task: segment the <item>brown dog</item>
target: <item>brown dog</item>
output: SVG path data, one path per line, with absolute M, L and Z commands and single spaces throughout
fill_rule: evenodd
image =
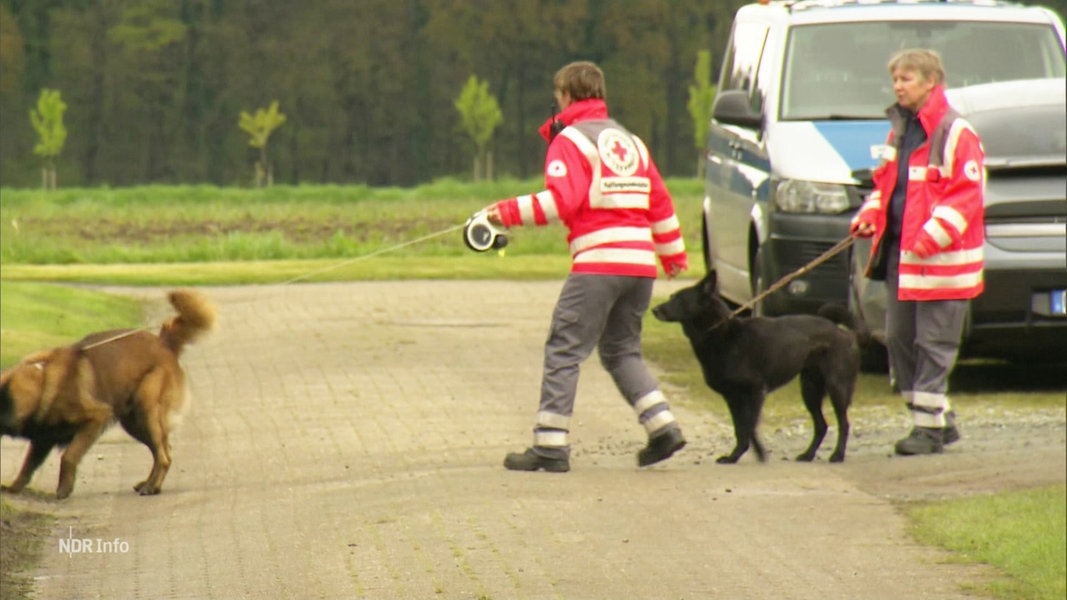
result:
M 31 354 L 0 374 L 0 434 L 30 439 L 29 449 L 17 479 L 3 490 L 18 494 L 27 484 L 55 445 L 66 447 L 61 459 L 57 498 L 67 498 L 73 490 L 77 465 L 106 428 L 117 420 L 130 435 L 147 446 L 153 454 L 153 467 L 146 480 L 133 488 L 141 495 L 158 494 L 171 463 L 168 438 L 172 418 L 181 408 L 186 395 L 185 376 L 178 359 L 183 347 L 213 327 L 216 315 L 213 305 L 201 293 L 191 290 L 174 290 L 168 296 L 178 314 L 164 323 L 158 335 L 142 330 L 115 330 L 91 334 L 73 345 Z

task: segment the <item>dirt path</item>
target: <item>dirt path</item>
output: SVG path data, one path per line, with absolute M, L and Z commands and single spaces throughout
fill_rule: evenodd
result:
M 801 464 L 775 459 L 761 466 L 748 456 L 737 466 L 720 466 L 711 459 L 730 447 L 730 429 L 711 415 L 676 410 L 692 443 L 666 465 L 638 471 L 633 457 L 644 434 L 595 359 L 583 371 L 573 437 L 573 472 L 563 475 L 510 473 L 500 466 L 505 452 L 526 446 L 536 406 L 542 344 L 559 282 L 382 282 L 208 289 L 223 316 L 220 331 L 184 356 L 195 399 L 173 441 L 175 459 L 162 496 L 141 499 L 130 488 L 151 466 L 147 451 L 116 428 L 107 434 L 84 461 L 74 495 L 63 503 L 32 499 L 19 501 L 60 513 L 60 524 L 45 544 L 45 561 L 36 575 L 36 598 L 150 598 L 702 599 L 965 598 L 960 586 L 986 576 L 983 568 L 946 564 L 943 553 L 911 543 L 892 500 L 1065 481 L 1067 428 L 1062 411 L 1025 418 L 1025 436 L 996 422 L 970 424 L 959 406 L 966 439 L 940 457 L 897 459 L 886 456 L 900 426 L 876 428 L 880 415 L 856 415 L 858 422 L 846 465 Z M 26 445 L 4 438 L 1 457 L 4 481 L 14 477 Z M 805 447 L 804 436 L 767 433 L 768 445 L 788 457 Z M 70 537 L 108 541 L 109 552 L 60 552 Z M 51 491 L 57 475 L 58 459 L 52 456 L 30 486 Z M 158 289 L 124 292 L 162 300 Z

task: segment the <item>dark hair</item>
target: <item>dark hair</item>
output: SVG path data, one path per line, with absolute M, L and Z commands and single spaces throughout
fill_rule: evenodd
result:
M 557 71 L 553 79 L 554 88 L 562 93 L 568 94 L 572 101 L 576 101 L 593 98 L 606 99 L 606 86 L 603 72 L 595 63 L 587 61 L 577 61 L 568 64 Z

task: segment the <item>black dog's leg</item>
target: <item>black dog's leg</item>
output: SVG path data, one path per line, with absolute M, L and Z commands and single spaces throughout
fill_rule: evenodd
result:
M 822 442 L 828 429 L 827 423 L 822 412 L 823 399 L 826 393 L 826 387 L 824 379 L 821 373 L 813 369 L 805 369 L 800 376 L 803 401 L 813 421 L 813 438 L 808 448 L 802 453 L 796 457 L 796 461 L 809 462 L 815 459 L 816 453 Z
M 850 431 L 850 425 L 847 414 L 854 388 L 854 380 L 838 385 L 829 385 L 829 393 L 833 407 L 838 427 L 838 433 L 836 446 L 830 458 L 830 462 L 843 462 L 845 458 L 847 442 Z
M 735 464 L 751 445 L 755 447 L 758 459 L 763 463 L 766 459 L 766 453 L 756 434 L 756 428 L 764 397 L 761 391 L 731 390 L 728 394 L 724 394 L 733 420 L 735 435 L 735 446 L 729 455 L 718 458 L 717 462 L 721 464 Z

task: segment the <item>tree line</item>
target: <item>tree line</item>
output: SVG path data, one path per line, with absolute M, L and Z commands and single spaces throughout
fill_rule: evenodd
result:
M 257 176 L 279 183 L 362 183 L 372 185 L 410 185 L 447 176 L 466 176 L 475 156 L 491 156 L 493 173 L 520 177 L 540 173 L 544 146 L 535 129 L 550 115 L 552 74 L 563 64 L 578 59 L 597 61 L 606 72 L 612 114 L 645 139 L 665 175 L 694 174 L 694 121 L 687 110 L 700 51 L 710 54 L 703 62 L 714 83 L 734 11 L 744 0 L 131 0 L 0 0 L 0 186 L 39 186 L 43 161 L 34 154 L 35 131 L 29 115 L 44 89 L 59 91 L 65 104 L 66 144 L 54 164 L 62 186 L 167 183 L 253 184 Z M 463 133 L 456 102 L 473 75 L 498 102 L 503 119 L 488 140 L 476 142 Z M 270 136 L 269 165 L 263 148 L 252 147 L 239 117 L 275 106 L 286 119 Z

